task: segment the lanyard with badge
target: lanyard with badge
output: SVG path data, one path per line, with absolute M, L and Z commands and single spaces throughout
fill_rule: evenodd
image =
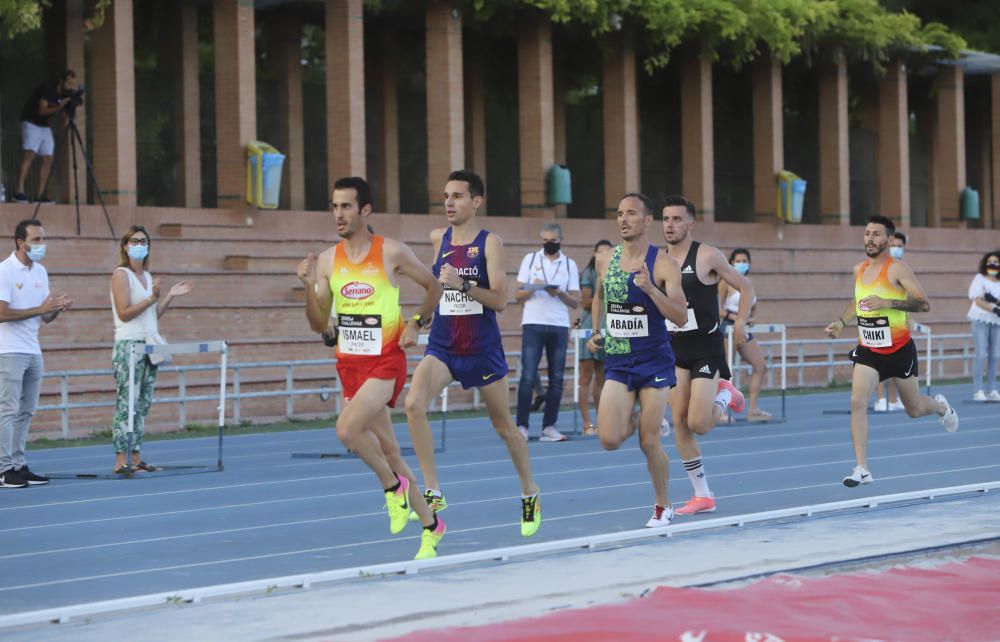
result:
M 541 258 L 539 268 L 542 274 L 543 280 L 546 286 L 553 285 L 552 282 L 558 274 L 566 257 L 563 254 L 556 262 L 556 267 L 550 279 L 546 273 L 545 268 L 545 260 Z M 529 275 L 531 272 L 534 265 L 535 259 L 539 257 L 539 252 L 532 253 L 532 259 L 529 265 Z M 569 274 L 567 268 L 567 278 L 566 289 L 569 290 Z

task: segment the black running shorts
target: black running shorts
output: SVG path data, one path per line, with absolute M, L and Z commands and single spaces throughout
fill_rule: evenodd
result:
M 721 332 L 707 335 L 703 334 L 673 333 L 672 338 L 672 345 L 675 357 L 675 368 L 689 370 L 691 379 L 703 378 L 714 379 L 717 374 L 723 379 L 732 379 L 726 356 L 725 344 Z
M 911 339 L 899 349 L 889 354 L 878 353 L 860 345 L 856 346 L 849 354 L 850 359 L 856 364 L 864 365 L 874 369 L 878 372 L 880 382 L 890 378 L 904 379 L 918 376 L 918 357 L 915 342 Z

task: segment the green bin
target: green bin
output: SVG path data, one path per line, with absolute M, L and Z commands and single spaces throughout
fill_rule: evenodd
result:
M 979 193 L 974 189 L 967 186 L 960 192 L 960 217 L 962 220 L 973 221 L 979 220 L 980 216 L 979 199 Z
M 547 201 L 549 205 L 553 205 L 572 204 L 571 172 L 565 165 L 556 164 L 549 169 L 547 177 Z

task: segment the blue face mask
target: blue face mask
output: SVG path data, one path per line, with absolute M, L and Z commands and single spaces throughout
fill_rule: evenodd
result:
M 30 260 L 34 262 L 38 262 L 44 259 L 46 252 L 46 244 L 38 244 L 30 247 L 27 251 L 27 255 Z
M 750 264 L 741 262 L 733 264 L 734 269 L 742 275 L 746 275 L 750 269 Z
M 889 253 L 892 258 L 897 260 L 902 258 L 904 254 L 904 248 L 901 246 L 891 246 L 889 249 Z
M 141 260 L 145 259 L 148 254 L 148 246 L 142 245 L 130 245 L 127 250 L 128 256 L 133 259 L 137 260 Z

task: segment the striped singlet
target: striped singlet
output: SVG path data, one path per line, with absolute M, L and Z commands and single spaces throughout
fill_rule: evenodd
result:
M 864 274 L 871 261 L 866 260 L 858 270 L 855 287 L 855 303 L 859 334 L 859 343 L 873 352 L 883 354 L 890 354 L 896 352 L 910 341 L 911 337 L 907 322 L 907 315 L 905 311 L 886 308 L 870 311 L 862 310 L 859 303 L 864 297 L 875 295 L 888 300 L 905 300 L 907 296 L 904 289 L 893 286 L 888 279 L 888 270 L 894 259 L 888 258 L 876 278 L 868 284 L 863 281 Z

